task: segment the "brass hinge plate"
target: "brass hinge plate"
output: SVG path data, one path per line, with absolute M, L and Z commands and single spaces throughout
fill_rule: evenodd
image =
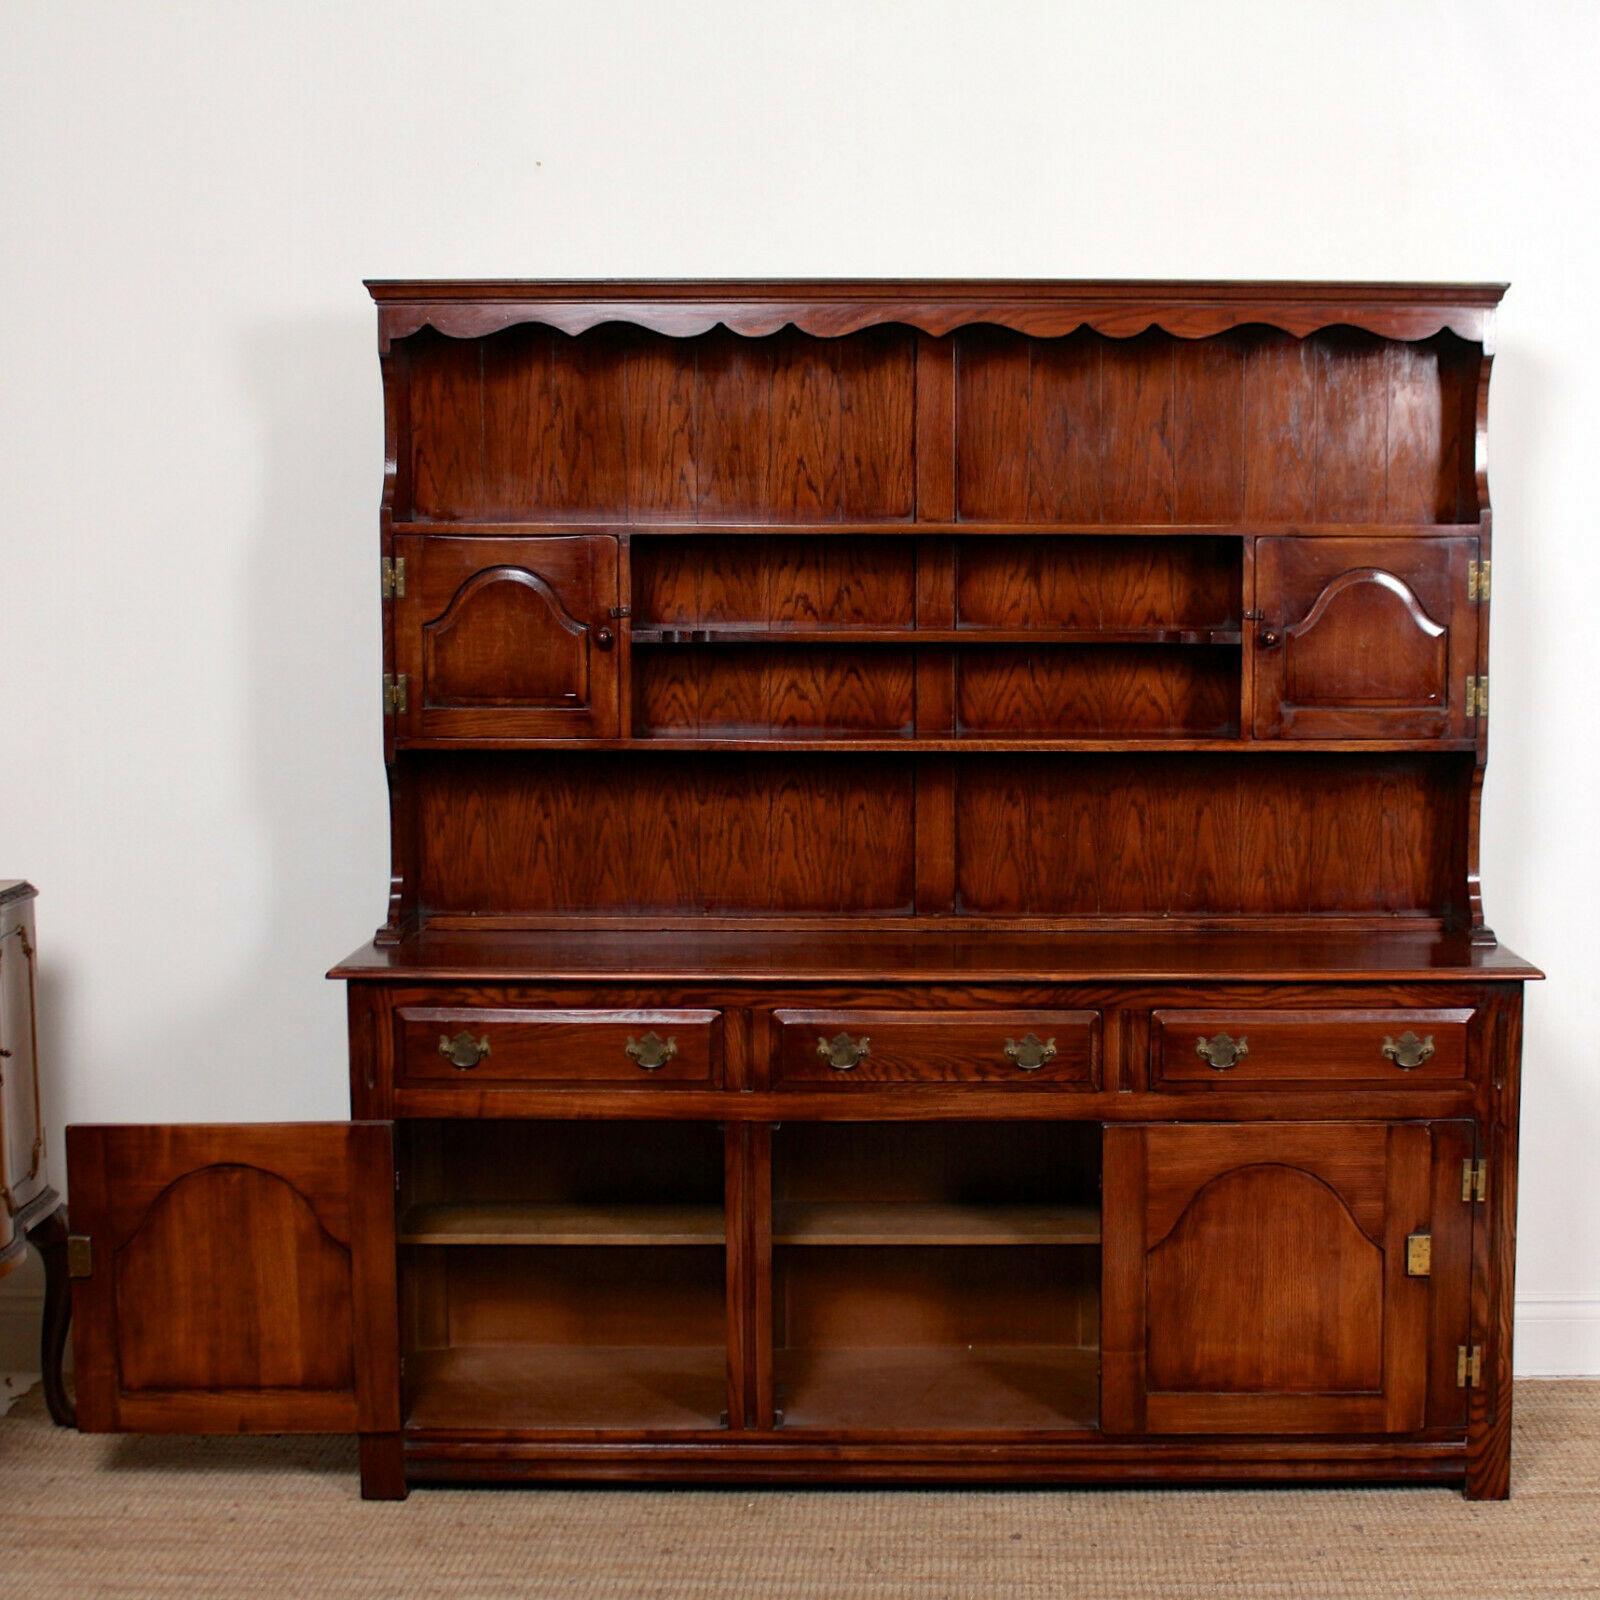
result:
M 382 597 L 385 601 L 404 597 L 406 592 L 406 557 L 392 558 L 384 557 L 381 561 L 381 587 Z
M 1482 1369 L 1481 1346 L 1474 1345 L 1470 1347 L 1459 1345 L 1457 1355 L 1457 1388 L 1476 1388 L 1480 1386 Z
M 1428 1277 L 1431 1273 L 1431 1234 L 1419 1233 L 1408 1236 L 1406 1243 L 1406 1275 L 1414 1277 Z
M 1467 1203 L 1483 1203 L 1487 1197 L 1487 1161 L 1483 1157 L 1476 1160 L 1470 1159 L 1463 1160 L 1462 1167 L 1461 1200 Z
M 1468 601 L 1481 603 L 1490 599 L 1490 573 L 1491 563 L 1489 559 L 1468 561 Z
M 67 1249 L 68 1277 L 75 1279 L 91 1277 L 93 1269 L 92 1241 L 90 1236 L 73 1234 L 68 1236 Z
M 1469 675 L 1466 680 L 1465 695 L 1465 714 L 1470 719 L 1488 716 L 1488 676 L 1473 676 Z
M 383 679 L 383 708 L 386 715 L 404 715 L 408 709 L 408 676 L 404 674 L 384 674 Z

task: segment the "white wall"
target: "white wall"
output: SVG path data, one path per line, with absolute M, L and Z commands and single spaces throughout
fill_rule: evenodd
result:
M 337 1118 L 346 1110 L 342 994 L 320 974 L 376 925 L 386 886 L 375 555 L 381 426 L 373 315 L 359 279 L 385 275 L 955 275 L 1509 278 L 1494 394 L 1494 742 L 1483 828 L 1488 913 L 1502 937 L 1551 971 L 1529 1000 L 1521 1272 L 1523 1370 L 1600 1371 L 1600 1020 L 1595 1003 L 1597 460 L 1600 348 L 1596 327 L 1600 9 L 1586 3 L 1007 3 L 660 4 L 281 0 L 11 0 L 0 11 L 0 639 L 0 871 L 38 882 L 44 1037 L 56 1134 L 68 1120 Z

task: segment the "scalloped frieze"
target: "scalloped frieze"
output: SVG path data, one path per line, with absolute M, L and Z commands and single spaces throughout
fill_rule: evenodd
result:
M 1065 336 L 1085 326 L 1110 338 L 1133 338 L 1153 328 L 1187 339 L 1207 338 L 1237 327 L 1265 325 L 1301 338 L 1338 325 L 1407 341 L 1425 340 L 1447 330 L 1468 341 L 1483 342 L 1492 322 L 1493 310 L 1472 305 L 1388 304 L 1354 305 L 1338 301 L 1152 300 L 1144 303 L 1086 298 L 1012 300 L 865 299 L 814 300 L 492 300 L 384 301 L 380 306 L 380 334 L 385 341 L 405 338 L 427 327 L 452 338 L 477 338 L 525 323 L 542 324 L 572 335 L 606 323 L 630 324 L 673 337 L 693 337 L 721 327 L 743 336 L 764 337 L 789 327 L 820 337 L 838 337 L 888 323 L 908 325 L 936 338 L 967 326 L 988 324 L 1039 337 Z

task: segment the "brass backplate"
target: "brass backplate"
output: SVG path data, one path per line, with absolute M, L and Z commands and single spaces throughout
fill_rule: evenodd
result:
M 92 1275 L 92 1240 L 88 1235 L 68 1235 L 67 1248 L 68 1276 L 75 1279 L 86 1278 Z
M 1406 1274 L 1415 1277 L 1425 1277 L 1431 1274 L 1431 1234 L 1419 1233 L 1408 1236 L 1406 1243 Z

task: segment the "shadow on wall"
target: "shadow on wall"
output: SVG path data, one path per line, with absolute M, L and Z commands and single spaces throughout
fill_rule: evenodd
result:
M 200 1016 L 179 1025 L 191 1041 L 194 1071 L 228 1079 L 221 1113 L 232 1120 L 348 1117 L 344 994 L 323 975 L 382 920 L 387 886 L 387 816 L 379 717 L 381 654 L 377 521 L 382 462 L 382 402 L 372 318 L 365 291 L 354 281 L 350 314 L 249 328 L 241 346 L 243 397 L 260 423 L 260 488 L 242 574 L 239 725 L 246 763 L 243 777 L 257 825 L 252 850 L 254 893 L 231 910 L 248 924 L 251 943 L 240 983 Z
M 51 883 L 38 883 L 38 1038 L 51 1180 L 67 1193 L 64 1120 L 72 1083 L 120 1080 L 129 1120 L 305 1120 L 348 1116 L 343 994 L 323 974 L 382 919 L 387 883 L 387 827 L 379 716 L 380 640 L 376 514 L 381 489 L 382 405 L 370 310 L 360 283 L 353 283 L 349 315 L 251 326 L 240 344 L 239 405 L 259 422 L 257 502 L 240 504 L 238 526 L 218 529 L 217 538 L 246 541 L 240 593 L 229 613 L 243 620 L 215 673 L 237 684 L 239 699 L 218 744 L 242 751 L 238 774 L 253 826 L 231 852 L 239 874 L 227 887 L 194 876 L 172 886 L 165 913 L 227 929 L 239 976 L 198 1009 L 163 1011 L 163 996 L 183 993 L 152 913 L 131 916 L 123 933 L 152 978 L 149 1014 L 138 1032 L 118 1037 L 115 1054 L 95 1049 L 83 1017 L 86 975 L 68 963 L 51 933 Z M 43 1277 L 36 1259 L 0 1283 L 0 1372 L 36 1372 Z M 146 1111 L 140 1077 L 150 1084 Z
M 237 404 L 258 423 L 258 441 L 239 471 L 258 485 L 238 506 L 238 526 L 219 528 L 215 537 L 242 545 L 238 592 L 223 610 L 240 624 L 211 669 L 238 690 L 217 748 L 240 751 L 226 797 L 246 818 L 239 839 L 221 846 L 232 870 L 223 885 L 196 874 L 172 886 L 163 912 L 215 930 L 230 950 L 234 976 L 196 1007 L 163 1010 L 163 996 L 184 993 L 152 908 L 130 917 L 125 932 L 154 986 L 145 1022 L 117 1039 L 115 1052 L 95 1048 L 74 1009 L 83 1007 L 85 974 L 65 968 L 50 934 L 50 883 L 39 884 L 39 1027 L 52 1178 L 66 1190 L 62 1111 L 73 1085 L 119 1080 L 130 1120 L 305 1120 L 348 1116 L 343 994 L 323 974 L 382 920 L 387 883 L 387 818 L 381 755 L 377 510 L 381 487 L 382 403 L 371 312 L 363 288 L 352 281 L 347 315 L 248 325 L 238 347 Z

